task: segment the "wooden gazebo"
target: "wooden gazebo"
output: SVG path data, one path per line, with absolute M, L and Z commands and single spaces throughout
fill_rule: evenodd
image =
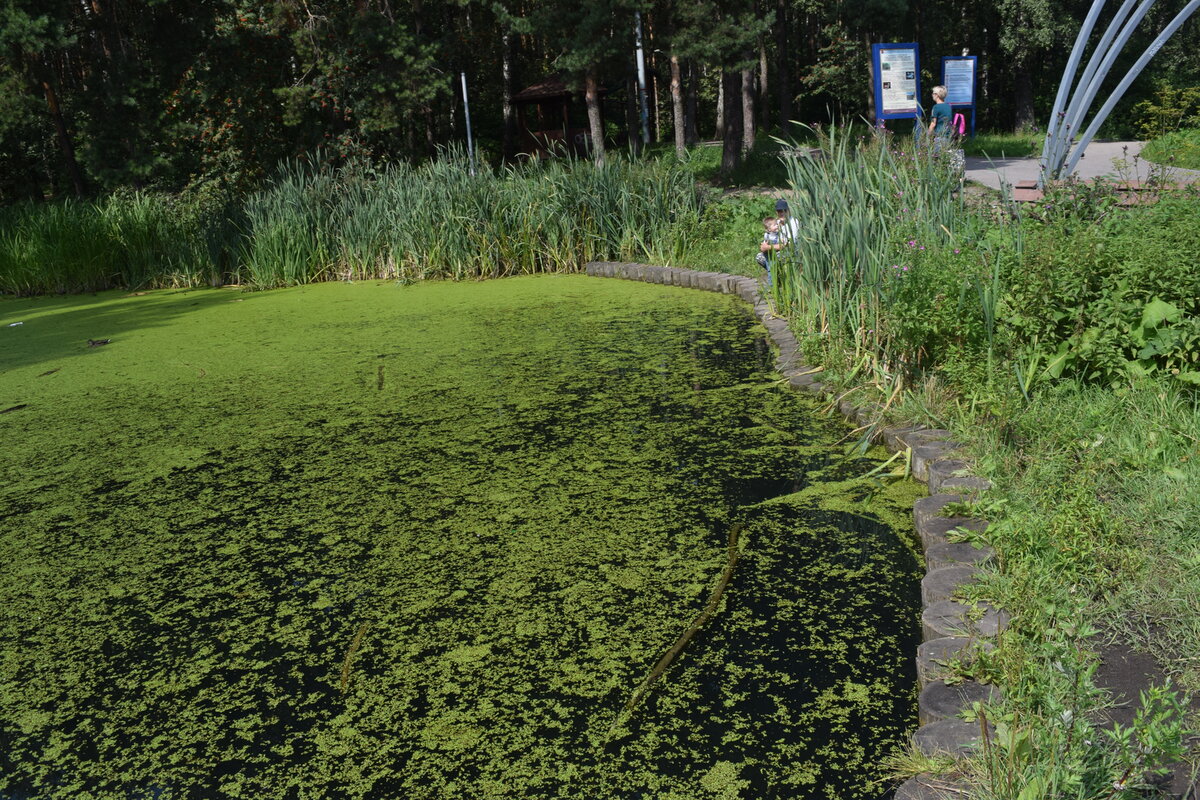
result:
M 561 78 L 551 77 L 524 89 L 513 96 L 512 101 L 517 110 L 519 131 L 519 151 L 529 155 L 545 156 L 564 151 L 581 157 L 588 153 L 590 135 L 582 93 L 572 92 Z M 607 90 L 601 87 L 599 96 L 603 97 Z

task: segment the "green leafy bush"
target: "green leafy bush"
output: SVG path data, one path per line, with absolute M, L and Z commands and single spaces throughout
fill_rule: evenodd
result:
M 1184 128 L 1200 126 L 1200 86 L 1177 88 L 1165 84 L 1159 86 L 1154 93 L 1153 98 L 1140 101 L 1133 108 L 1133 112 L 1138 118 L 1137 127 L 1141 136 L 1146 139 L 1153 139 Z
M 1200 210 L 1200 197 L 1190 193 L 1163 198 L 1155 205 L 1112 216 L 1095 223 L 1058 222 L 1030 230 L 1022 259 L 1012 255 L 1004 261 L 1003 321 L 1017 342 L 1039 350 L 1049 377 L 1068 375 L 1109 384 L 1163 371 L 1189 383 L 1200 383 L 1200 275 L 1194 266 L 1200 261 L 1200 228 L 1194 223 Z

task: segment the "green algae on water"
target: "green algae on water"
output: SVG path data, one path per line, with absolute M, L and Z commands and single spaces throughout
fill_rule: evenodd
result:
M 917 574 L 905 524 L 905 486 L 878 491 L 861 479 L 879 460 L 839 454 L 845 428 L 775 382 L 762 332 L 731 297 L 565 275 L 469 284 L 325 284 L 259 294 L 199 291 L 0 301 L 0 408 L 23 406 L 0 418 L 0 751 L 0 797 L 579 798 L 868 797 L 879 759 L 912 723 Z M 743 524 L 739 561 L 716 612 L 631 713 L 614 725 L 637 685 L 705 605 L 726 563 L 726 532 Z

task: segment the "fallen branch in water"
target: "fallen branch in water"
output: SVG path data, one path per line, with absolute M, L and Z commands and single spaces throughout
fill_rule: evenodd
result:
M 360 648 L 366 631 L 370 624 L 365 622 L 359 627 L 347 651 L 342 665 L 340 685 L 341 693 L 345 694 L 347 690 L 350 676 L 351 666 L 352 659 Z
M 730 528 L 729 537 L 727 563 L 717 584 L 705 608 L 686 630 L 680 635 L 674 644 L 659 660 L 651 672 L 633 694 L 625 706 L 625 711 L 630 711 L 641 701 L 652 686 L 680 654 L 690 640 L 716 612 L 723 594 L 730 580 L 739 557 L 738 548 L 738 537 L 746 523 L 738 522 Z

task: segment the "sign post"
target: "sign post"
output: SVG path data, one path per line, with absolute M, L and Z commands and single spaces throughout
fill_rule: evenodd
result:
M 872 44 L 872 65 L 875 87 L 875 113 L 877 126 L 885 120 L 913 118 L 915 125 L 922 115 L 920 101 L 919 47 L 917 43 Z
M 946 102 L 956 110 L 963 107 L 970 107 L 971 135 L 975 136 L 976 116 L 976 83 L 978 58 L 974 56 L 965 56 L 961 57 L 942 57 L 942 82 L 947 88 Z

